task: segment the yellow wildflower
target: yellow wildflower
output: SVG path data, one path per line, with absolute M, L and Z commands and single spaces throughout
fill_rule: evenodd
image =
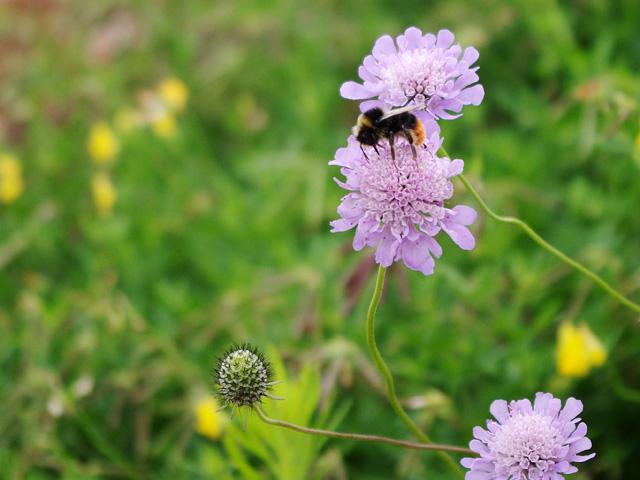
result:
M 93 175 L 91 182 L 91 188 L 95 205 L 100 215 L 105 216 L 110 215 L 117 200 L 117 192 L 108 174 L 102 172 L 98 172 Z
M 168 112 L 165 112 L 152 121 L 151 126 L 154 133 L 158 136 L 165 139 L 169 139 L 175 137 L 177 130 L 177 125 L 176 120 L 174 115 Z
M 173 111 L 180 112 L 185 109 L 189 94 L 187 86 L 180 80 L 174 77 L 163 80 L 157 87 L 157 92 L 165 104 Z
M 24 185 L 22 175 L 22 168 L 20 163 L 15 156 L 7 154 L 0 154 L 0 203 L 9 204 L 15 201 L 22 193 L 24 189 Z
M 214 397 L 212 396 L 206 396 L 197 401 L 194 407 L 195 421 L 195 430 L 202 435 L 214 440 L 221 436 L 227 418 L 219 411 L 219 406 Z
M 117 154 L 119 150 L 119 144 L 118 140 L 110 126 L 106 122 L 102 121 L 93 125 L 90 131 L 87 146 L 89 152 L 95 163 L 100 164 L 106 164 L 111 162 Z
M 570 322 L 564 322 L 560 327 L 558 331 L 558 340 L 556 352 L 557 370 L 560 375 L 568 377 L 582 377 L 588 374 L 593 367 L 602 365 L 605 361 L 607 356 L 607 352 L 601 342 L 589 328 L 586 324 L 581 324 L 577 327 Z

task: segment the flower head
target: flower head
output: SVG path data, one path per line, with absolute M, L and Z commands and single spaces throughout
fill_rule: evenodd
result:
M 119 150 L 119 141 L 108 123 L 102 121 L 93 125 L 90 131 L 87 146 L 89 153 L 96 164 L 106 164 L 111 162 L 117 154 Z
M 606 350 L 600 341 L 586 324 L 581 324 L 577 327 L 569 322 L 563 322 L 559 328 L 556 355 L 557 370 L 560 375 L 567 377 L 582 377 L 588 374 L 592 368 L 602 365 L 605 361 L 607 356 Z
M 495 400 L 490 407 L 490 411 L 497 421 L 487 420 L 487 430 L 477 426 L 473 430 L 475 439 L 470 442 L 470 448 L 479 454 L 480 458 L 463 458 L 461 464 L 470 470 L 466 475 L 466 480 L 559 480 L 564 478 L 563 474 L 570 474 L 578 470 L 571 462 L 583 462 L 595 456 L 595 453 L 584 455 L 577 455 L 591 448 L 591 441 L 586 437 L 587 427 L 577 416 L 583 409 L 582 402 L 573 398 L 568 398 L 563 409 L 561 399 L 554 398 L 552 394 L 538 392 L 533 404 L 527 399 L 513 401 Z
M 110 215 L 117 200 L 117 192 L 108 174 L 103 172 L 99 172 L 94 174 L 91 180 L 91 187 L 94 203 L 100 215 L 105 216 Z
M 20 163 L 15 156 L 7 154 L 0 154 L 0 203 L 9 204 L 14 202 L 22 193 L 24 189 L 24 184 L 22 174 L 22 168 Z
M 372 149 L 365 155 L 359 143 L 351 136 L 346 147 L 339 149 L 330 164 L 342 167 L 341 172 L 346 178 L 345 182 L 335 179 L 339 186 L 351 192 L 342 198 L 338 211 L 341 218 L 331 222 L 332 232 L 341 232 L 356 227 L 353 243 L 354 250 L 361 250 L 364 246 L 377 247 L 375 258 L 380 265 L 388 267 L 395 261 L 401 260 L 411 269 L 419 271 L 426 275 L 433 273 L 435 263 L 433 257 L 440 257 L 443 250 L 435 238 L 442 229 L 464 250 L 474 249 L 475 239 L 466 227 L 474 222 L 477 213 L 471 208 L 462 205 L 449 208 L 444 204 L 452 197 L 454 189 L 450 178 L 462 173 L 464 161 L 438 157 L 435 153 L 440 146 L 437 127 L 427 125 L 426 130 L 432 132 L 424 147 L 417 148 L 415 159 L 411 145 L 399 138 L 395 145 L 395 161 L 391 156 L 391 151 L 387 142 L 377 147 L 378 153 Z
M 471 67 L 480 55 L 474 47 L 468 47 L 463 52 L 459 44 L 454 44 L 454 35 L 448 30 L 440 30 L 437 35 L 429 33 L 425 34 L 415 27 L 411 27 L 394 39 L 386 34 L 377 40 L 373 48 L 372 55 L 367 56 L 359 70 L 359 75 L 362 80 L 362 84 L 351 81 L 345 83 L 341 86 L 340 93 L 344 98 L 356 100 L 374 99 L 362 104 L 361 108 L 365 110 L 374 106 L 393 107 L 412 105 L 434 117 L 446 119 L 457 118 L 464 105 L 479 105 L 484 97 L 483 87 L 478 82 L 477 67 Z
M 214 397 L 209 396 L 198 399 L 194 406 L 195 422 L 195 430 L 202 435 L 214 440 L 221 436 L 226 419 L 222 412 L 219 411 L 219 406 Z
M 219 360 L 215 372 L 215 381 L 218 387 L 219 398 L 226 404 L 235 407 L 250 407 L 261 402 L 264 396 L 269 396 L 268 390 L 273 386 L 272 377 L 272 370 L 271 366 L 262 353 L 252 346 L 246 344 L 230 348 Z

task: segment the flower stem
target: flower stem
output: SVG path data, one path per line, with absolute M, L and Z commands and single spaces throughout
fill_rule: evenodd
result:
M 261 420 L 268 424 L 285 428 L 307 434 L 343 439 L 379 443 L 384 443 L 416 450 L 444 451 L 474 455 L 478 454 L 467 448 L 458 446 L 428 443 L 430 444 L 401 440 L 385 436 L 340 432 L 311 428 L 291 423 L 281 420 L 270 418 L 264 411 L 260 405 L 254 406 L 254 408 Z
M 535 242 L 550 253 L 554 255 L 571 267 L 583 274 L 621 303 L 635 312 L 640 313 L 640 305 L 631 300 L 607 283 L 604 279 L 582 264 L 567 255 L 546 241 L 525 222 L 515 217 L 499 215 L 493 212 L 462 173 L 458 177 L 486 214 L 495 220 L 500 222 L 514 224 L 520 228 Z M 441 151 L 445 156 L 449 157 L 445 150 L 441 147 Z
M 393 378 L 389 368 L 384 361 L 377 346 L 375 338 L 375 326 L 374 322 L 375 316 L 382 294 L 386 271 L 385 267 L 379 266 L 373 295 L 368 310 L 366 322 L 366 337 L 369 350 L 378 370 L 384 379 L 388 399 L 395 412 L 418 439 L 427 444 L 432 444 L 431 439 L 418 427 L 404 410 L 399 401 L 396 395 Z M 443 459 L 461 479 L 464 475 L 459 465 L 444 451 L 439 451 L 439 454 Z

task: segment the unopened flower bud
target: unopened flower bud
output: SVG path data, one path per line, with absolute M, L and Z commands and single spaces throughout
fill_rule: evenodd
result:
M 268 391 L 273 384 L 272 379 L 272 371 L 270 363 L 266 360 L 262 353 L 250 345 L 244 344 L 230 349 L 219 359 L 215 374 L 215 379 L 218 390 L 218 394 L 223 403 L 235 407 L 251 407 L 260 402 L 264 396 L 269 396 Z

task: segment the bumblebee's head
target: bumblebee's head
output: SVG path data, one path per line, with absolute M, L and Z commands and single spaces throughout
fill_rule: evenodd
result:
M 376 123 L 384 114 L 380 108 L 374 108 L 362 113 L 358 116 L 356 124 L 352 129 L 352 133 L 360 143 L 367 145 L 376 145 L 379 140 L 379 135 L 376 129 Z
M 359 143 L 370 146 L 377 145 L 380 139 L 379 133 L 372 127 L 361 127 L 355 126 L 353 133 Z

